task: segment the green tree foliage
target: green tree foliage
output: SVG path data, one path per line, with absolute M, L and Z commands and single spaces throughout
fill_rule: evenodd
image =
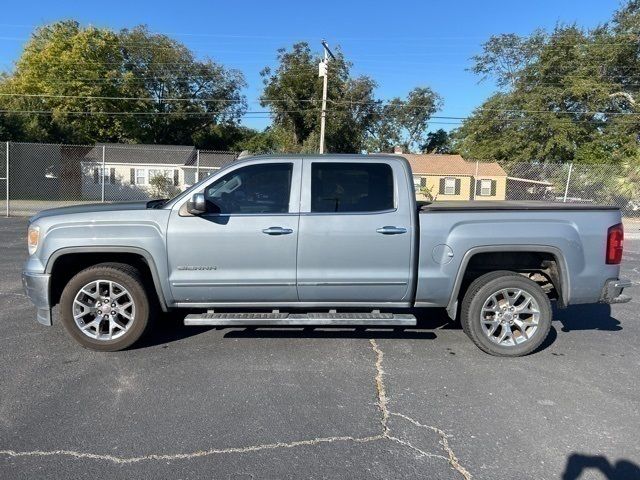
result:
M 337 48 L 335 60 L 329 62 L 326 144 L 327 151 L 335 153 L 345 152 L 352 153 L 364 150 L 377 151 L 389 151 L 394 145 L 401 144 L 414 149 L 423 141 L 429 119 L 441 106 L 441 98 L 429 88 L 414 88 L 406 99 L 395 98 L 386 103 L 375 98 L 376 82 L 367 76 L 352 77 L 350 73 L 351 64 L 347 61 L 341 51 Z M 261 135 L 260 146 L 273 147 L 277 150 L 299 152 L 317 152 L 319 143 L 320 115 L 322 92 L 322 78 L 318 77 L 318 65 L 322 58 L 320 54 L 313 53 L 306 42 L 295 43 L 290 50 L 282 49 L 278 50 L 278 64 L 275 69 L 265 68 L 261 73 L 265 87 L 261 103 L 273 111 L 273 128 Z
M 171 198 L 179 193 L 179 189 L 173 185 L 173 180 L 170 178 L 160 174 L 154 176 L 149 180 L 149 184 L 151 188 L 151 196 L 158 199 L 165 198 Z
M 611 22 L 588 31 L 575 25 L 559 25 L 550 33 L 537 32 L 526 38 L 510 34 L 492 37 L 484 45 L 483 53 L 474 57 L 473 71 L 496 82 L 500 89 L 472 114 L 456 133 L 456 147 L 467 157 L 508 161 L 524 161 L 600 163 L 622 163 L 627 159 L 636 157 L 639 128 L 638 87 L 638 60 L 640 52 L 640 2 L 632 1 L 616 12 Z
M 322 78 L 318 77 L 318 65 L 322 56 L 312 53 L 308 43 L 302 42 L 293 45 L 291 50 L 282 49 L 278 50 L 278 64 L 275 69 L 267 67 L 260 72 L 264 83 L 264 89 L 261 106 L 270 108 L 273 113 L 273 124 L 275 129 L 267 133 L 280 145 L 280 149 L 290 151 L 317 152 L 319 141 L 319 131 L 322 90 Z M 355 152 L 364 149 L 364 134 L 372 125 L 376 104 L 374 97 L 375 83 L 367 77 L 351 78 L 349 72 L 350 65 L 341 52 L 337 51 L 335 60 L 329 61 L 328 104 L 326 142 L 328 151 L 337 152 Z
M 13 71 L 0 79 L 0 99 L 1 110 L 18 110 L 32 113 L 3 115 L 0 129 L 12 128 L 14 140 L 78 143 L 92 143 L 96 141 L 189 144 L 197 139 L 206 143 L 208 138 L 216 136 L 215 127 L 236 125 L 247 106 L 241 91 L 245 84 L 242 74 L 219 65 L 210 60 L 198 61 L 184 45 L 164 35 L 152 34 L 144 26 L 118 32 L 92 27 L 82 28 L 76 21 L 63 21 L 37 29 L 27 44 Z
M 439 129 L 434 132 L 429 132 L 426 136 L 426 140 L 421 149 L 423 153 L 449 154 L 454 153 L 452 142 L 452 139 L 449 133 L 443 129 Z
M 406 99 L 394 98 L 379 107 L 376 112 L 374 128 L 371 132 L 368 143 L 371 150 L 376 151 L 388 151 L 398 144 L 408 151 L 417 151 L 425 140 L 425 136 L 429 120 L 442 106 L 442 100 L 440 96 L 428 87 L 418 87 L 410 91 Z

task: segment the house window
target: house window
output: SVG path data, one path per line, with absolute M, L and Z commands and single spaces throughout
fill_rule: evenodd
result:
M 135 184 L 140 185 L 146 185 L 147 183 L 147 170 L 145 169 L 136 169 L 135 172 Z
M 161 169 L 153 168 L 149 169 L 145 168 L 131 168 L 131 183 L 138 185 L 149 185 L 152 179 L 159 176 L 164 177 L 171 181 L 174 185 L 178 185 L 178 170 L 172 169 Z
M 173 180 L 173 174 L 174 176 L 173 170 L 165 170 L 153 169 L 149 169 L 148 172 L 148 179 L 149 183 L 154 177 L 162 176 L 169 180 Z
M 484 179 L 480 181 L 480 195 L 483 196 L 491 196 L 492 194 L 492 182 L 493 181 Z
M 115 184 L 115 168 L 109 168 L 95 167 L 93 172 L 94 182 L 96 184 L 101 184 L 103 180 L 104 184 Z M 101 179 L 102 176 L 104 180 Z
M 444 179 L 444 194 L 447 195 L 455 195 L 456 193 L 456 179 L 452 177 L 448 177 Z
M 482 179 L 476 181 L 476 196 L 496 196 L 496 181 L 489 179 Z

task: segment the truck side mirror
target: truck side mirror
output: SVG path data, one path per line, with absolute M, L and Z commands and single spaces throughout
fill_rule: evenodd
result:
M 206 206 L 205 197 L 203 193 L 195 193 L 191 198 L 191 200 L 187 202 L 187 210 L 190 214 L 195 215 L 200 215 L 206 212 Z

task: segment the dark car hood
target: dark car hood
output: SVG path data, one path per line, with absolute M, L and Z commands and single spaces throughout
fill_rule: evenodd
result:
M 59 215 L 64 215 L 81 213 L 106 212 L 112 211 L 143 210 L 147 209 L 148 201 L 137 201 L 135 202 L 126 202 L 104 203 L 77 205 L 43 210 L 31 218 L 29 222 L 33 222 L 39 219 Z

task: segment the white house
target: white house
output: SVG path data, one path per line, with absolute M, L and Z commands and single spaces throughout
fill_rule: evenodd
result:
M 103 198 L 109 201 L 146 199 L 152 197 L 160 197 L 171 196 L 187 188 L 196 182 L 196 176 L 202 178 L 236 159 L 235 153 L 198 151 L 192 146 L 149 145 L 98 144 L 87 152 L 81 161 L 82 187 L 82 199 L 99 200 Z M 165 177 L 166 181 L 160 190 L 153 179 L 160 176 Z

